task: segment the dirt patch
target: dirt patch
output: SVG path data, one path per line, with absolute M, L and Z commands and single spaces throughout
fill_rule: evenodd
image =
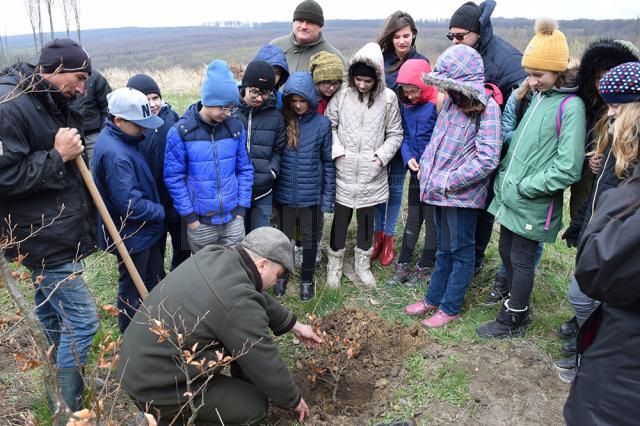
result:
M 417 324 L 411 327 L 392 325 L 373 313 L 354 308 L 348 308 L 322 318 L 318 323 L 327 334 L 327 340 L 335 339 L 333 345 L 326 345 L 295 362 L 293 373 L 312 412 L 309 425 L 357 425 L 382 423 L 381 419 L 391 412 L 413 412 L 413 418 L 397 418 L 398 424 L 421 424 L 506 425 L 510 424 L 529 425 L 563 425 L 562 408 L 570 387 L 560 382 L 548 356 L 533 343 L 521 340 L 482 343 L 440 344 L 434 340 Z M 285 425 L 294 424 L 292 414 L 273 407 L 268 420 L 269 424 Z M 419 360 L 419 371 L 407 371 L 405 361 L 409 356 Z M 450 385 L 448 376 L 457 372 L 463 376 L 460 383 Z M 426 392 L 427 396 L 420 405 L 415 405 L 414 392 Z M 336 368 L 342 369 L 336 389 Z M 356 355 L 350 358 L 345 355 L 351 347 Z M 455 394 L 457 385 L 460 394 Z

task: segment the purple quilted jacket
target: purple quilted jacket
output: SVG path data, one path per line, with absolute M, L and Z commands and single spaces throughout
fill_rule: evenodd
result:
M 425 77 L 425 83 L 434 85 L 444 90 L 454 90 L 483 103 L 485 107 L 479 118 L 475 115 L 469 116 L 460 111 L 450 98 L 446 99 L 436 122 L 432 137 L 421 158 L 419 174 L 421 201 L 433 205 L 485 209 L 490 182 L 490 176 L 499 164 L 502 142 L 500 126 L 501 112 L 497 103 L 484 91 L 484 74 L 482 58 L 475 50 L 463 45 L 457 45 L 449 48 L 439 57 L 434 71 Z

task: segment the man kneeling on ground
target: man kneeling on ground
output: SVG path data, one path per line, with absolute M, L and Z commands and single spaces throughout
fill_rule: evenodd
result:
M 134 317 L 124 335 L 118 372 L 123 387 L 139 408 L 159 417 L 159 425 L 168 424 L 177 417 L 179 425 L 191 416 L 188 400 L 193 396 L 196 406 L 205 403 L 197 412 L 197 423 L 254 424 L 266 414 L 269 399 L 282 408 L 293 409 L 301 422 L 310 412 L 290 373 L 284 365 L 268 328 L 276 335 L 290 331 L 309 347 L 323 342 L 309 325 L 298 322 L 294 314 L 283 307 L 266 292 L 284 272 L 294 273 L 293 245 L 281 231 L 268 227 L 261 227 L 249 233 L 238 246 L 227 248 L 213 245 L 205 247 L 182 264 L 155 287 Z M 194 345 L 201 349 L 209 345 L 210 349 L 198 355 L 197 361 L 205 357 L 205 367 L 211 360 L 216 361 L 216 351 L 238 358 L 231 364 L 231 376 L 222 375 L 219 370 L 206 384 L 207 374 L 188 387 L 186 376 L 182 369 L 185 365 L 177 348 L 194 351 Z M 158 337 L 158 328 L 167 329 L 166 340 Z M 191 378 L 199 375 L 197 367 L 189 367 Z

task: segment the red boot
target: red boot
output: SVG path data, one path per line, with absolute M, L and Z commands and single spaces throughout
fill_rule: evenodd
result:
M 384 235 L 384 239 L 382 252 L 380 260 L 382 266 L 390 266 L 394 259 L 394 235 Z
M 371 261 L 376 260 L 381 253 L 382 251 L 384 240 L 384 235 L 383 231 L 377 231 L 379 232 L 374 232 L 374 238 L 373 249 L 371 259 Z

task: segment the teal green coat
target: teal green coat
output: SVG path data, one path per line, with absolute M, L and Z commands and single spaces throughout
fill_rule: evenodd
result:
M 580 179 L 584 158 L 584 143 L 586 136 L 585 104 L 576 96 L 567 102 L 563 114 L 559 138 L 557 132 L 556 118 L 561 104 L 569 92 L 552 89 L 547 92 L 536 94 L 520 123 L 514 133 L 506 156 L 501 162 L 494 185 L 495 196 L 488 210 L 495 215 L 498 222 L 516 234 L 535 241 L 554 242 L 562 226 L 563 190 Z

